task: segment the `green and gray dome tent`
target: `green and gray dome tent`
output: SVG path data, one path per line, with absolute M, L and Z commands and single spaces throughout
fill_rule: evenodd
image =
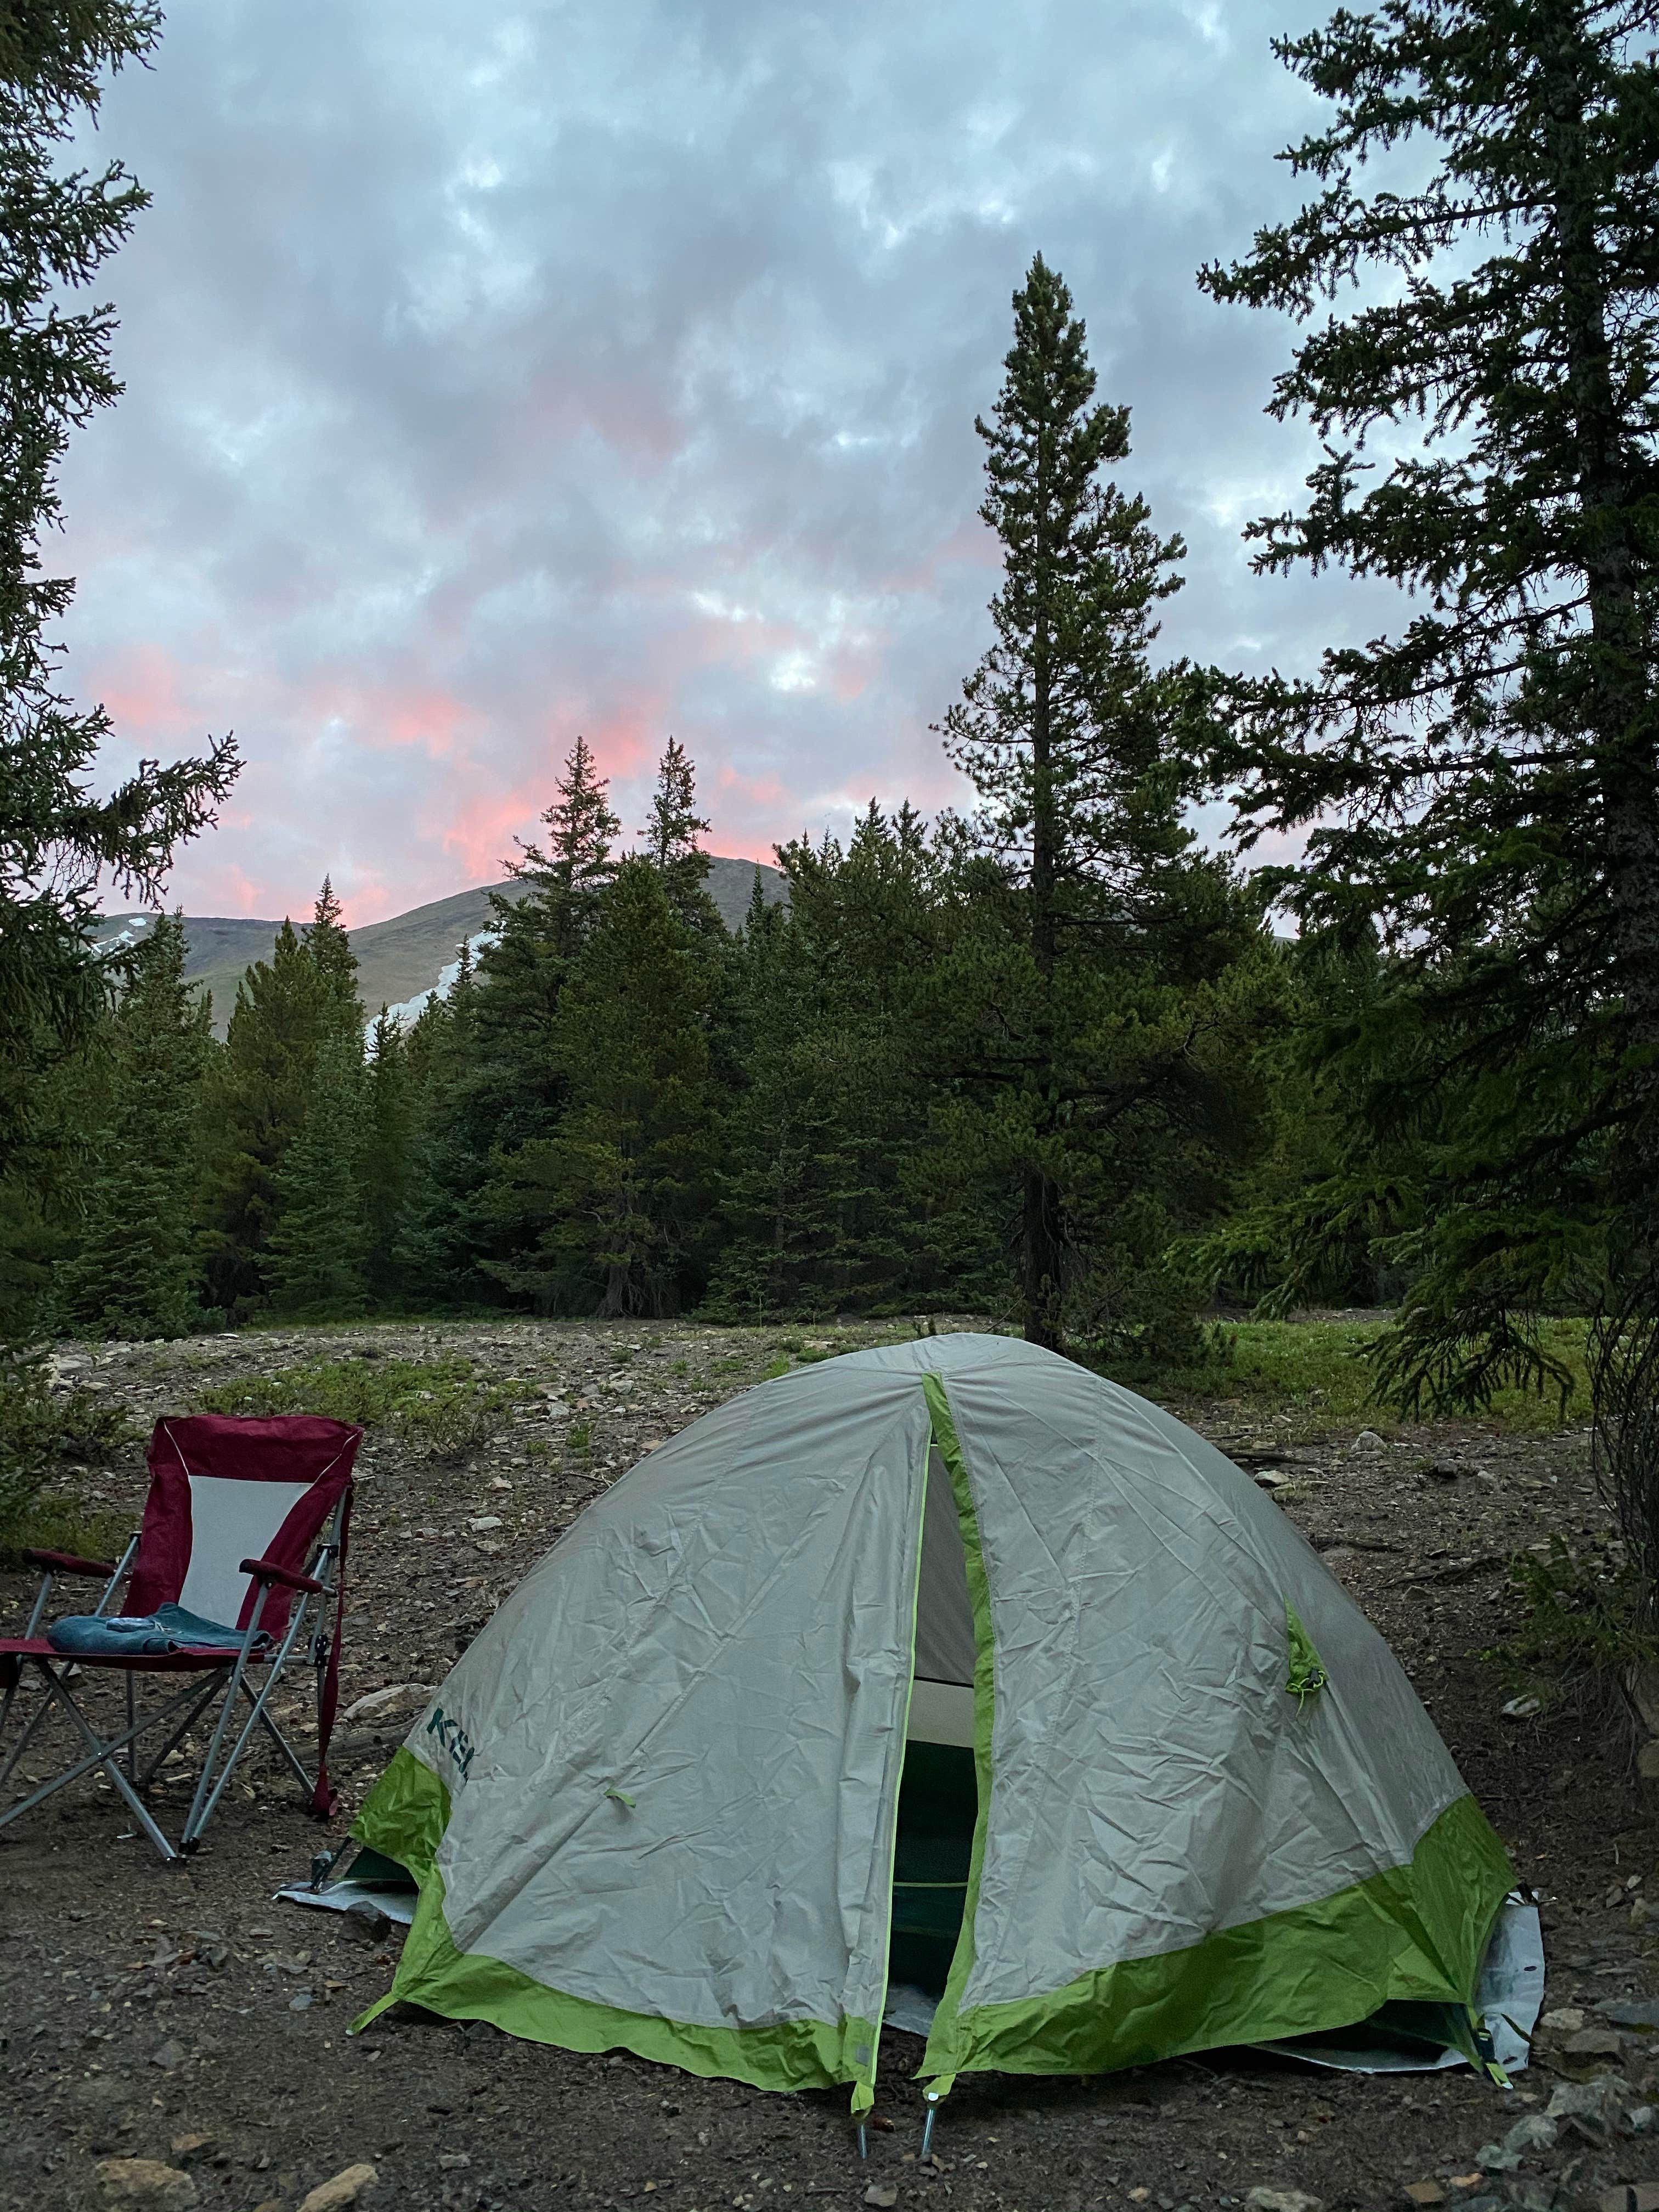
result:
M 924 1983 L 932 1944 L 938 2001 L 920 2074 L 940 2094 L 968 2069 L 1085 2075 L 1203 2048 L 1347 2027 L 1398 2001 L 1467 2008 L 1511 1869 L 1389 1649 L 1277 1507 L 1218 1451 L 1168 1413 L 1052 1353 L 1000 1336 L 960 1334 L 837 1358 L 750 1389 L 658 1449 L 586 1510 L 472 1643 L 377 1784 L 353 1832 L 416 1877 L 420 1904 L 389 1996 L 582 2052 L 611 2048 L 774 2089 L 852 2084 L 854 2111 L 869 2106 L 892 1959 Z

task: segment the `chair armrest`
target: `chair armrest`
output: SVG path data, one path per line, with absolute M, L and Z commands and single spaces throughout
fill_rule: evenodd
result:
M 115 1564 L 91 1560 L 75 1555 L 46 1550 L 27 1549 L 21 1554 L 26 1564 L 37 1566 L 50 1574 L 72 1574 L 107 1581 L 118 1572 Z
M 323 1594 L 327 1587 L 322 1582 L 268 1560 L 245 1559 L 240 1564 L 240 1571 L 261 1582 L 277 1583 L 290 1589 L 312 1594 Z

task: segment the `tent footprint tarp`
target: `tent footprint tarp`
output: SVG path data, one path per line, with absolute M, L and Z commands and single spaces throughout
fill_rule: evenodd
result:
M 967 2069 L 1087 2074 L 1206 2047 L 1346 2027 L 1394 2002 L 1469 2005 L 1489 1932 L 1513 1877 L 1504 1852 L 1389 1649 L 1278 1508 L 1216 1449 L 1169 1414 L 1062 1358 L 1011 1339 L 965 1334 L 846 1356 L 759 1386 L 690 1425 L 590 1506 L 471 1645 L 372 1793 L 354 1832 L 413 1872 L 421 1901 L 389 1996 L 580 2051 L 612 2048 L 778 2090 L 851 2083 L 855 2110 L 870 2103 L 892 1948 L 944 1937 L 948 1966 L 921 2072 L 940 2091 Z M 975 1799 L 967 1866 L 945 1868 L 953 1823 L 927 1817 L 919 1756 L 899 1828 L 907 1741 L 970 1749 Z

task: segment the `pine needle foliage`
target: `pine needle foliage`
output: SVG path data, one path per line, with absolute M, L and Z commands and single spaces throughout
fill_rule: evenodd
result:
M 673 1314 L 695 1300 L 703 1284 L 710 1233 L 715 1097 L 709 1075 L 708 1024 L 719 970 L 672 906 L 663 875 L 647 859 L 621 861 L 602 899 L 596 924 L 565 984 L 551 1046 L 568 1101 L 555 1135 L 520 1146 L 502 1159 L 495 1189 L 497 1211 L 535 1236 L 510 1256 L 484 1262 L 484 1272 L 543 1310 L 596 1310 L 603 1316 Z
M 103 708 L 79 709 L 61 689 L 61 654 L 50 633 L 70 608 L 74 580 L 42 574 L 42 542 L 61 520 L 56 474 L 72 433 L 120 396 L 109 362 L 116 321 L 112 307 L 72 304 L 130 232 L 149 197 L 118 161 L 94 173 L 60 167 L 68 143 L 98 113 L 106 73 L 148 57 L 159 38 L 160 10 L 138 0 L 78 0 L 70 7 L 30 2 L 0 19 L 0 192 L 7 248 L 0 270 L 0 1172 L 18 1163 L 23 1147 L 52 1137 L 40 1121 L 42 1071 L 84 1037 L 103 1009 L 103 974 L 93 938 L 101 882 L 153 903 L 176 845 L 205 826 L 235 777 L 237 757 L 228 738 L 170 766 L 146 760 L 106 797 L 95 792 L 93 766 L 112 728 Z
M 954 944 L 932 1008 L 952 1155 L 1018 1187 L 1013 1235 L 1026 1339 L 1058 1349 L 1070 1314 L 1098 1339 L 1154 1322 L 1156 1256 L 1182 1223 L 1214 1203 L 1205 1153 L 1243 1140 L 1223 1067 L 1243 1013 L 1219 978 L 1249 950 L 1254 929 L 1224 872 L 1198 856 L 1182 815 L 1208 744 L 1207 680 L 1182 661 L 1155 668 L 1156 609 L 1179 587 L 1180 539 L 1157 535 L 1146 503 L 1102 474 L 1128 453 L 1128 410 L 1097 401 L 1085 330 L 1063 280 L 1037 255 L 1014 301 L 1014 337 L 993 419 L 975 424 L 987 448 L 983 517 L 1003 546 L 1003 583 L 990 608 L 995 639 L 944 724 L 947 751 L 975 783 L 981 805 L 963 829 Z M 1145 1205 L 1149 1146 L 1188 1188 L 1178 1209 Z
M 276 1310 L 301 1318 L 347 1317 L 367 1307 L 365 1268 L 370 1243 L 362 1188 L 366 1085 L 361 1036 L 325 1030 L 312 1062 L 305 1117 L 273 1176 L 276 1215 L 266 1247 L 261 1271 Z
M 1659 9 L 1589 0 L 1392 0 L 1278 46 L 1285 64 L 1329 106 L 1330 118 L 1286 155 L 1313 195 L 1291 222 L 1262 230 L 1245 261 L 1201 274 L 1216 299 L 1275 309 L 1311 326 L 1275 385 L 1271 412 L 1309 420 L 1325 446 L 1304 504 L 1251 526 L 1261 571 L 1331 565 L 1403 587 L 1413 605 L 1391 633 L 1328 652 L 1313 678 L 1273 676 L 1238 689 L 1229 768 L 1249 835 L 1308 831 L 1306 864 L 1275 878 L 1305 930 L 1353 944 L 1375 929 L 1388 964 L 1386 988 L 1330 1044 L 1368 1076 L 1370 1127 L 1425 1146 L 1417 1215 L 1392 1249 L 1413 1285 L 1379 1372 L 1406 1405 L 1479 1407 L 1506 1384 L 1563 1387 L 1540 1324 L 1552 1308 L 1599 1310 L 1596 1399 L 1600 1458 L 1647 1590 L 1659 1571 L 1659 710 L 1654 692 L 1659 596 Z
M 181 915 L 159 915 L 131 959 L 126 988 L 108 1021 L 100 1054 L 104 1121 L 94 1141 L 79 1254 L 65 1274 L 69 1318 L 87 1333 L 136 1340 L 185 1334 L 199 1318 L 194 1205 L 202 1080 L 210 1051 L 210 1005 L 184 982 L 185 936 Z

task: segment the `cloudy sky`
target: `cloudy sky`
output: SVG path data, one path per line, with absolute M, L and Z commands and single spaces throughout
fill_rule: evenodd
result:
M 678 734 L 696 760 L 716 851 L 766 856 L 775 838 L 842 827 L 872 795 L 933 807 L 958 794 L 931 732 L 985 642 L 995 551 L 977 518 L 981 450 L 971 422 L 994 398 L 1015 285 L 1038 247 L 1065 273 L 1087 320 L 1103 395 L 1133 407 L 1135 452 L 1121 472 L 1188 541 L 1188 584 L 1165 623 L 1167 646 L 1233 664 L 1300 665 L 1359 615 L 1351 586 L 1252 579 L 1239 525 L 1295 494 L 1309 441 L 1261 414 L 1287 328 L 1202 298 L 1193 274 L 1292 204 L 1275 154 L 1316 112 L 1267 51 L 1271 34 L 1324 14 L 1298 0 L 599 0 L 521 8 L 505 0 L 174 0 L 155 67 L 117 81 L 96 140 L 153 190 L 155 204 L 98 288 L 117 302 L 124 401 L 77 440 L 64 474 L 71 684 L 114 714 L 120 756 L 173 753 L 234 728 L 249 763 L 221 827 L 181 855 L 171 892 L 192 913 L 274 915 L 306 907 L 327 869 L 360 923 L 496 877 L 515 834 L 530 833 L 576 732 L 592 742 L 629 829 L 637 827 L 663 737 Z

